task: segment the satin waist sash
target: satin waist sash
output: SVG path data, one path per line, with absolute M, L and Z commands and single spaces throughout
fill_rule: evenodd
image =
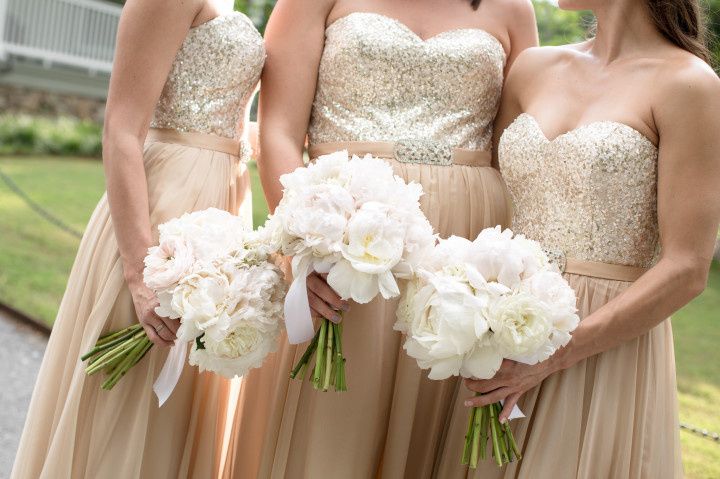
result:
M 145 141 L 152 142 L 169 143 L 209 150 L 225 153 L 237 157 L 243 157 L 243 146 L 242 142 L 232 139 L 209 134 L 194 132 L 182 132 L 172 129 L 154 128 L 150 128 Z
M 369 154 L 376 157 L 388 159 L 394 159 L 400 162 L 422 164 L 446 166 L 458 165 L 476 167 L 491 167 L 491 155 L 489 151 L 455 148 L 434 140 L 404 140 L 393 142 L 338 142 L 314 144 L 309 147 L 309 155 L 311 159 L 346 149 L 350 155 L 362 156 Z
M 647 270 L 646 268 L 589 261 L 566 258 L 564 267 L 559 268 L 565 273 L 573 274 L 603 279 L 627 282 L 633 282 L 640 278 Z

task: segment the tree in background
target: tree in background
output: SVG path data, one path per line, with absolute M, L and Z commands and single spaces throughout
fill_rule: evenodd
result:
M 561 10 L 545 0 L 533 0 L 536 13 L 541 45 L 556 45 L 579 42 L 586 38 L 593 23 L 593 15 L 589 12 L 574 12 Z M 708 35 L 713 59 L 712 63 L 716 71 L 720 71 L 720 0 L 702 0 L 705 11 L 705 17 L 708 30 Z
M 540 35 L 541 45 L 556 45 L 579 42 L 587 38 L 589 29 L 592 24 L 592 15 L 588 12 L 573 12 L 561 10 L 553 5 L 547 0 L 532 0 L 535 8 Z M 702 0 L 705 8 L 711 47 L 713 54 L 713 64 L 716 70 L 720 69 L 720 0 Z M 247 14 L 253 21 L 260 31 L 264 32 L 266 24 L 276 0 L 234 0 L 234 8 Z M 109 0 L 115 3 L 124 3 L 124 0 Z
M 241 11 L 248 15 L 261 33 L 264 33 L 265 27 L 271 12 L 277 0 L 234 0 L 234 7 L 236 11 Z
M 708 30 L 709 38 L 713 55 L 713 65 L 716 71 L 720 71 L 720 0 L 704 0 L 706 11 L 706 22 L 708 26 Z

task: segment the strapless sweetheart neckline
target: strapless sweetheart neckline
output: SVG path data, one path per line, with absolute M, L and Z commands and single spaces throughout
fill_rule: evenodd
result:
M 530 120 L 533 124 L 538 132 L 548 144 L 553 144 L 567 137 L 573 136 L 583 131 L 599 125 L 613 125 L 627 130 L 645 142 L 649 143 L 653 148 L 657 149 L 655 143 L 646 135 L 635 128 L 625 123 L 612 120 L 598 120 L 583 124 L 568 130 L 551 139 L 546 135 L 542 127 L 536 118 L 531 113 L 522 113 L 515 119 L 514 123 L 524 117 Z
M 412 36 L 417 41 L 422 44 L 427 44 L 444 37 L 465 32 L 477 32 L 492 39 L 497 46 L 501 49 L 504 55 L 506 55 L 504 47 L 498 38 L 489 32 L 479 27 L 470 27 L 458 28 L 442 31 L 436 34 L 426 38 L 422 37 L 405 23 L 399 19 L 384 14 L 373 12 L 368 12 L 356 11 L 347 14 L 336 19 L 326 27 L 326 31 L 343 22 L 356 16 L 370 16 L 384 20 L 395 25 Z

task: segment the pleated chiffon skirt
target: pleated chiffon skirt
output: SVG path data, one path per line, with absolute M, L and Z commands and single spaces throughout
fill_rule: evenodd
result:
M 131 296 L 123 278 L 122 266 L 106 198 L 103 197 L 92 215 L 79 249 L 40 370 L 11 478 L 18 479 L 208 478 L 217 477 L 223 453 L 223 431 L 231 394 L 231 382 L 210 373 L 199 373 L 195 367 L 186 366 L 173 395 L 160 409 L 151 387 L 163 364 L 168 350 L 155 347 L 110 391 L 101 390 L 102 375 L 87 377 L 79 357 L 105 332 L 123 328 L 137 322 Z M 201 134 L 205 138 L 203 148 L 158 141 L 147 141 L 144 156 L 148 187 L 151 223 L 154 227 L 186 212 L 214 207 L 242 214 L 251 222 L 248 172 L 236 155 L 217 149 L 204 148 L 215 142 L 232 141 Z
M 364 305 L 353 304 L 344 321 L 343 343 L 346 362 L 348 392 L 316 392 L 308 381 L 289 380 L 289 371 L 308 345 L 291 346 L 283 339 L 279 350 L 259 369 L 252 371 L 244 378 L 223 477 L 238 479 L 309 479 L 322 478 L 365 479 L 379 477 L 388 479 L 429 477 L 439 451 L 459 385 L 457 380 L 431 381 L 402 350 L 400 334 L 393 330 L 397 302 L 379 299 Z M 457 235 L 474 238 L 483 228 L 508 223 L 510 209 L 504 184 L 497 170 L 487 167 L 425 165 L 388 160 L 403 179 L 420 183 L 426 191 L 420 203 L 431 223 L 442 236 Z
M 522 397 L 518 405 L 528 418 L 511 421 L 511 426 L 523 456 L 522 460 L 499 469 L 492 460 L 485 461 L 474 471 L 460 464 L 467 424 L 468 409 L 462 403 L 473 394 L 464 388 L 460 389 L 432 477 L 447 479 L 463 478 L 486 479 L 681 479 L 683 475 L 680 453 L 678 411 L 672 330 L 669 318 L 644 335 L 613 349 L 587 359 L 568 369 L 552 375 Z M 578 296 L 578 307 L 581 318 L 587 317 L 624 291 L 631 283 L 566 273 L 566 278 Z

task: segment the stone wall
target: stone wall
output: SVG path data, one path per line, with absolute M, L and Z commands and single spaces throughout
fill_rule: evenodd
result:
M 104 114 L 105 104 L 104 99 L 82 97 L 77 95 L 46 91 L 24 87 L 0 84 L 0 112 L 7 113 L 20 113 L 53 117 L 66 116 L 87 120 L 91 120 L 102 123 Z

